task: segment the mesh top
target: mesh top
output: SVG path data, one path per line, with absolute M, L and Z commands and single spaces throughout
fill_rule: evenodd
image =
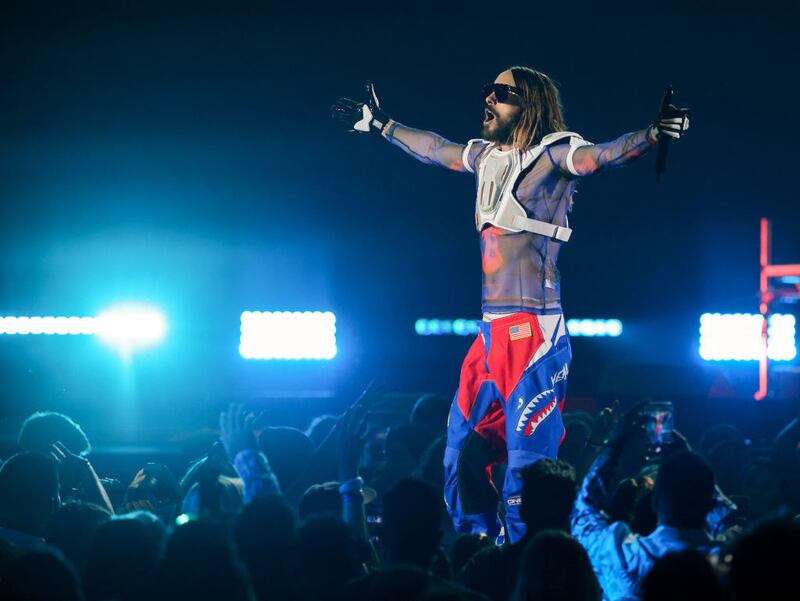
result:
M 459 171 L 476 172 L 477 202 L 495 202 L 501 192 L 496 186 L 513 186 L 513 195 L 524 207 L 529 218 L 567 227 L 567 216 L 572 204 L 572 196 L 580 177 L 605 169 L 622 166 L 644 154 L 653 146 L 648 140 L 646 129 L 627 134 L 609 143 L 573 147 L 568 137 L 548 146 L 542 154 L 513 181 L 502 176 L 505 172 L 503 162 L 510 159 L 511 152 L 500 152 L 493 143 L 483 140 L 472 140 L 466 145 L 453 143 L 436 134 L 395 124 L 387 132 L 387 139 L 421 161 Z M 480 233 L 483 278 L 482 291 L 482 311 L 495 313 L 521 311 L 540 313 L 560 312 L 560 276 L 556 265 L 561 243 L 531 232 L 512 232 L 487 224 Z M 498 175 L 490 181 L 478 181 L 479 168 L 485 160 L 488 174 Z

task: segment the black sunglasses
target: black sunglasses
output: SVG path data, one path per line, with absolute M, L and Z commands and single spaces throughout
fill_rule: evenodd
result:
M 483 86 L 483 94 L 485 98 L 494 93 L 495 96 L 498 102 L 502 103 L 507 100 L 510 93 L 518 96 L 522 96 L 522 91 L 520 88 L 506 84 L 500 83 L 491 83 Z

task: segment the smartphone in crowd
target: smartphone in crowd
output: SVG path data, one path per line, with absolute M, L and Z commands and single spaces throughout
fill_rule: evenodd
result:
M 649 444 L 656 446 L 672 443 L 673 419 L 673 406 L 672 402 L 666 401 L 649 401 L 642 410 L 641 415 L 643 419 L 643 425 L 646 432 Z

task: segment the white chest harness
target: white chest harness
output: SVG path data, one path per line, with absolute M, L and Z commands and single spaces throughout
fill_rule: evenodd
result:
M 529 218 L 525 209 L 513 194 L 514 187 L 522 172 L 530 166 L 549 145 L 568 137 L 570 146 L 566 161 L 569 171 L 577 177 L 578 173 L 572 162 L 574 151 L 579 147 L 591 144 L 574 132 L 557 132 L 545 136 L 539 144 L 521 153 L 514 150 L 502 152 L 494 148 L 488 152 L 481 162 L 478 171 L 478 186 L 476 202 L 476 226 L 479 233 L 487 223 L 512 232 L 525 231 L 545 236 L 561 242 L 568 242 L 572 231 L 567 225 L 558 225 Z M 481 140 L 469 140 L 463 154 L 463 165 L 472 172 L 467 161 L 472 144 Z

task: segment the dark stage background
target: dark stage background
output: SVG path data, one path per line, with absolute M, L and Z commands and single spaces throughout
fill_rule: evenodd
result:
M 3 424 L 13 431 L 22 415 L 39 408 L 59 409 L 135 438 L 182 423 L 207 423 L 223 402 L 237 399 L 283 407 L 287 421 L 337 407 L 374 376 L 395 390 L 453 393 L 468 337 L 417 337 L 413 322 L 420 317 L 480 317 L 480 272 L 472 177 L 425 166 L 378 139 L 340 133 L 329 120 L 329 106 L 339 95 L 359 95 L 363 79 L 374 79 L 384 108 L 399 121 L 461 141 L 480 135 L 481 86 L 513 63 L 545 70 L 560 83 L 569 127 L 593 141 L 605 141 L 650 123 L 668 81 L 676 87 L 676 103 L 692 107 L 692 127 L 686 139 L 672 146 L 665 180 L 656 184 L 652 155 L 627 168 L 583 181 L 570 222 L 576 233 L 561 255 L 563 306 L 568 317 L 620 318 L 626 333 L 619 339 L 575 339 L 570 391 L 579 398 L 641 393 L 703 396 L 724 375 L 722 394 L 744 404 L 756 386 L 754 364 L 708 369 L 697 355 L 699 315 L 705 312 L 757 312 L 759 217 L 775 220 L 775 262 L 800 262 L 800 215 L 794 183 L 797 147 L 797 15 L 787 8 L 748 13 L 660 4 L 545 9 L 539 4 L 451 3 L 448 8 L 340 9 L 228 3 L 57 3 L 6 2 L 0 12 L 0 315 L 92 315 L 117 300 L 146 300 L 164 308 L 170 328 L 166 342 L 125 365 L 89 337 L 0 337 Z M 337 314 L 339 355 L 330 363 L 245 362 L 238 353 L 239 315 L 244 310 L 331 310 Z M 782 374 L 789 395 L 797 376 Z

